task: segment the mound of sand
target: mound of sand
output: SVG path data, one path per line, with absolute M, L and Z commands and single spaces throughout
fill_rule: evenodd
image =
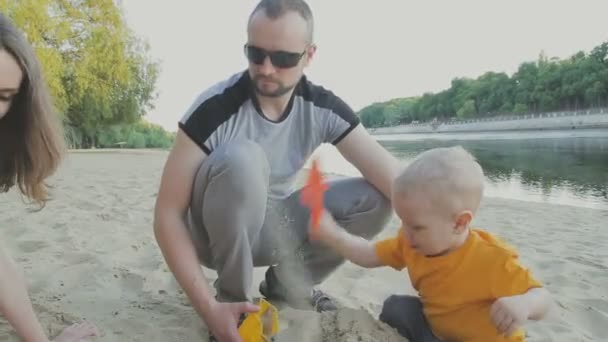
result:
M 343 308 L 335 312 L 328 312 L 321 314 L 310 311 L 301 311 L 290 309 L 286 309 L 281 312 L 281 330 L 276 339 L 277 342 L 299 341 L 305 342 L 402 342 L 407 340 L 398 334 L 394 329 L 372 317 L 367 311 L 360 309 Z

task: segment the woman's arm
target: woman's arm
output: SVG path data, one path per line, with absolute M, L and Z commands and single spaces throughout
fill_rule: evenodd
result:
M 21 274 L 11 259 L 0 246 L 0 312 L 12 326 L 15 330 L 20 338 L 27 342 L 47 342 L 49 341 L 33 310 L 31 302 L 26 289 L 26 285 Z

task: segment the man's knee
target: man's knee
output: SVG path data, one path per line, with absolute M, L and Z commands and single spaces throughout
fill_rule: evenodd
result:
M 243 139 L 233 141 L 222 145 L 215 149 L 203 162 L 197 173 L 194 184 L 192 206 L 198 210 L 203 206 L 209 206 L 213 202 L 220 202 L 226 207 L 243 204 L 249 207 L 247 203 L 265 201 L 269 182 L 270 168 L 264 151 L 258 144 L 252 141 Z
M 369 234 L 373 237 L 382 231 L 386 225 L 390 220 L 392 216 L 393 210 L 390 200 L 380 191 L 370 184 L 370 201 L 372 202 L 371 219 L 370 219 L 373 223 L 370 228 Z
M 215 149 L 204 163 L 207 162 L 211 164 L 211 178 L 221 175 L 230 177 L 239 184 L 241 180 L 251 181 L 251 178 L 263 178 L 266 183 L 270 170 L 266 154 L 260 145 L 250 140 L 240 139 L 222 145 Z
M 264 151 L 257 143 L 247 140 L 237 140 L 220 146 L 213 151 L 203 162 L 199 170 L 195 181 L 191 206 L 194 230 L 204 246 L 207 250 L 206 256 L 230 253 L 231 246 L 255 238 L 263 224 L 266 208 L 269 177 L 269 165 Z
M 348 230 L 353 234 L 361 236 L 365 238 L 372 238 L 380 232 L 386 225 L 392 216 L 392 208 L 390 200 L 379 190 L 363 178 L 350 178 L 334 182 L 330 191 L 326 197 L 328 210 L 335 216 L 337 220 L 346 225 Z
M 251 214 L 244 217 L 263 217 L 268 192 L 270 169 L 266 155 L 261 146 L 252 141 L 242 139 L 227 143 L 219 147 L 209 156 L 209 165 L 203 169 L 208 169 L 207 173 L 200 176 L 205 178 L 205 185 L 198 187 L 197 191 L 205 192 L 203 204 L 207 209 L 203 209 L 203 216 L 211 215 L 216 216 L 221 212 L 229 216 L 234 216 L 236 211 L 245 210 Z M 218 213 L 217 209 L 221 209 Z

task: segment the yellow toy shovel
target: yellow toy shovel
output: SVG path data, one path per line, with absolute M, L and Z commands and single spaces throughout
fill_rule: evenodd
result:
M 278 333 L 279 325 L 278 311 L 274 306 L 264 299 L 260 299 L 258 305 L 260 308 L 259 312 L 249 314 L 239 327 L 239 334 L 244 342 L 266 342 L 271 341 L 271 338 Z

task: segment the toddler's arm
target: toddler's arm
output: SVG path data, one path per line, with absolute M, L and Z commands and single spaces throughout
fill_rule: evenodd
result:
M 361 237 L 355 236 L 349 233 L 339 226 L 328 212 L 324 210 L 318 231 L 310 230 L 310 235 L 313 240 L 320 240 L 345 258 L 362 267 L 370 268 L 382 266 L 378 257 L 373 243 Z

